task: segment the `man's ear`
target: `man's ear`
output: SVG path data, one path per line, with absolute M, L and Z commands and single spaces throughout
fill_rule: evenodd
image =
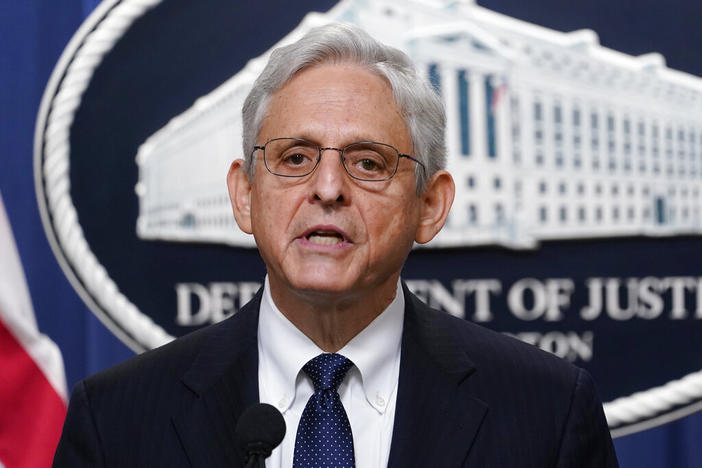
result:
M 246 233 L 252 234 L 251 211 L 251 197 L 252 185 L 244 168 L 244 159 L 237 159 L 232 163 L 228 172 L 227 179 L 228 190 L 232 206 L 235 219 L 240 229 Z
M 433 239 L 445 224 L 447 218 L 454 199 L 455 191 L 455 187 L 454 182 L 451 176 L 447 171 L 442 170 L 436 172 L 430 179 L 425 190 L 420 197 L 421 209 L 420 220 L 415 239 L 416 243 L 426 243 Z

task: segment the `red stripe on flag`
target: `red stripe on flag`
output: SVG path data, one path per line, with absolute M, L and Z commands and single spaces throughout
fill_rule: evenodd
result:
M 0 461 L 8 468 L 35 468 L 50 467 L 61 432 L 66 413 L 66 406 L 38 366 L 4 324 L 0 320 Z

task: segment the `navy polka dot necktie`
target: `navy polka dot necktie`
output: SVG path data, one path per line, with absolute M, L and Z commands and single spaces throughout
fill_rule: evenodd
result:
M 344 356 L 334 353 L 319 354 L 303 366 L 303 370 L 312 380 L 315 391 L 308 401 L 300 419 L 295 444 L 293 468 L 354 468 L 354 458 L 353 439 L 349 421 L 337 391 L 338 387 L 353 363 Z

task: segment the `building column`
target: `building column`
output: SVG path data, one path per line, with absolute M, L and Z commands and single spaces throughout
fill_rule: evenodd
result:
M 446 141 L 449 164 L 461 157 L 460 140 L 461 136 L 460 131 L 459 101 L 458 90 L 457 75 L 458 71 L 453 67 L 449 67 L 445 65 L 440 65 L 441 88 L 441 92 L 446 111 Z

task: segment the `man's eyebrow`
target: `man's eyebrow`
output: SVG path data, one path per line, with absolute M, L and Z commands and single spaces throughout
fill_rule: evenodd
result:
M 367 135 L 353 134 L 350 136 L 345 137 L 337 144 L 340 148 L 354 143 L 363 142 L 375 142 L 388 144 L 392 145 L 392 142 L 387 142 L 375 137 L 371 137 Z M 306 132 L 298 132 L 293 135 L 285 135 L 281 137 L 300 138 L 316 144 L 321 147 L 330 146 L 322 143 L 319 139 Z

